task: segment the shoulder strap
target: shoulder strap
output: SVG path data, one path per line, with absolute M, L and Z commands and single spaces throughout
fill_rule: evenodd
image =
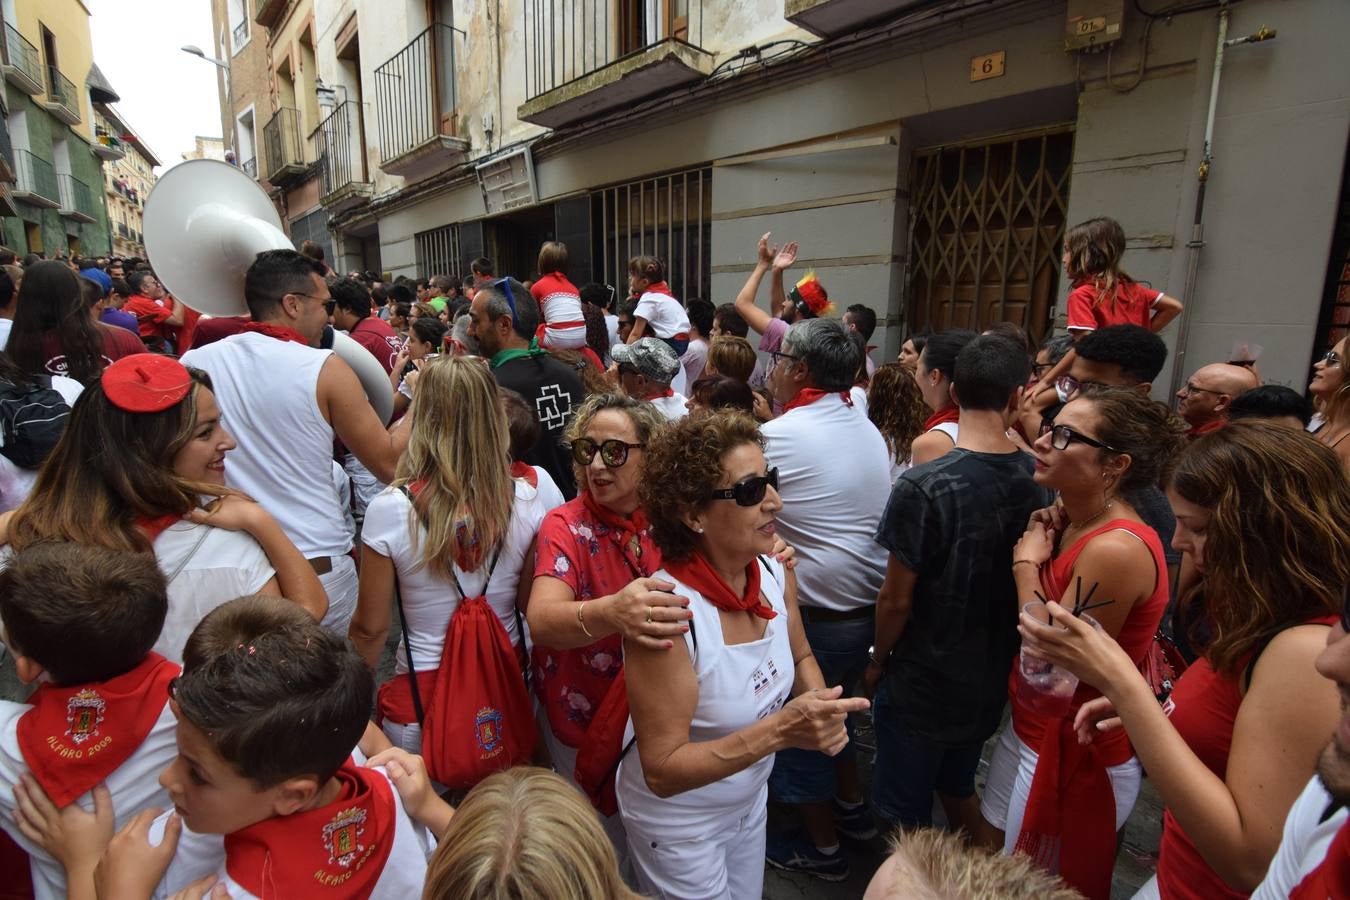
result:
M 202 525 L 196 540 L 190 548 L 188 552 L 171 573 L 166 574 L 166 584 L 172 583 L 188 564 L 202 545 L 209 534 L 212 526 L 206 525 Z
M 419 726 L 424 723 L 424 711 L 410 644 L 409 631 L 407 619 L 402 601 L 397 568 L 394 572 L 394 593 L 399 614 L 404 646 L 408 668 L 408 675 L 414 708 Z M 411 504 L 415 501 L 406 485 L 400 485 L 399 489 Z

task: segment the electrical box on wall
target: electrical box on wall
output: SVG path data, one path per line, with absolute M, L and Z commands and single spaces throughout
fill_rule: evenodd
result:
M 1065 51 L 1094 50 L 1121 40 L 1125 0 L 1068 0 L 1065 40 Z

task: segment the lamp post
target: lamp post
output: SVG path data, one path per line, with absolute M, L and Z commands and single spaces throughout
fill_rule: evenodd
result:
M 235 159 L 235 165 L 240 165 L 239 155 L 235 130 L 231 72 L 229 62 L 206 55 L 202 49 L 195 45 L 184 45 L 180 49 L 184 52 L 202 59 L 214 65 L 223 71 L 224 75 L 227 97 L 227 112 L 229 120 L 229 128 L 222 131 L 228 132 L 230 148 L 234 153 Z

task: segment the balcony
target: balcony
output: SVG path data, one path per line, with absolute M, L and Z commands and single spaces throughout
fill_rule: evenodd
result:
M 76 222 L 93 223 L 98 219 L 93 192 L 88 184 L 70 174 L 59 174 L 57 178 L 59 187 L 59 213 L 62 217 Z
M 288 0 L 256 0 L 254 20 L 259 25 L 270 28 L 276 25 L 282 17 L 288 5 Z
M 242 170 L 253 179 L 257 180 L 258 176 L 258 167 L 256 157 L 250 157 L 241 164 Z
M 784 15 L 786 19 L 815 34 L 824 37 L 853 32 L 865 24 L 894 16 L 905 10 L 918 4 L 920 0 L 784 0 Z
M 17 199 L 38 206 L 58 208 L 60 204 L 60 196 L 55 172 L 51 163 L 38 157 L 28 150 L 14 149 L 14 158 L 17 183 L 12 195 Z
M 263 128 L 264 165 L 263 170 L 266 180 L 281 187 L 300 178 L 307 170 L 299 124 L 299 113 L 295 108 L 279 108 Z
M 517 118 L 554 129 L 706 78 L 713 69 L 714 56 L 701 48 L 703 33 L 702 0 L 663 0 L 659 4 L 641 0 L 526 0 L 523 27 L 525 51 L 526 102 L 518 107 Z
M 3 68 L 4 77 L 11 84 L 28 95 L 34 96 L 43 93 L 44 87 L 41 64 L 38 49 L 26 40 L 10 23 L 4 23 L 5 34 Z
M 248 19 L 243 19 L 233 27 L 232 34 L 232 48 L 235 53 L 250 39 L 250 25 Z
M 46 97 L 43 105 L 56 118 L 68 125 L 78 125 L 81 119 L 79 95 L 74 84 L 59 71 L 56 66 L 48 65 L 47 70 L 48 76 Z
M 424 30 L 413 41 L 375 70 L 376 101 L 382 169 L 389 174 L 414 179 L 442 170 L 463 160 L 467 154 L 468 142 L 456 137 L 456 114 L 454 29 L 437 23 Z
M 348 101 L 338 106 L 320 125 L 318 136 L 322 186 L 321 203 L 332 213 L 341 212 L 358 205 L 373 195 L 373 185 L 367 175 L 362 108 L 358 102 Z
M 96 130 L 96 141 L 90 146 L 95 156 L 104 161 L 115 161 L 123 158 L 126 153 L 123 142 L 99 126 Z

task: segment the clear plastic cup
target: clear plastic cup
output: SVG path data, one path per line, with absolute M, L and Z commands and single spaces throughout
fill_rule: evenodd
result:
M 1080 680 L 1075 674 L 1044 659 L 1028 655 L 1024 647 L 1019 650 L 1018 678 L 1016 682 L 1016 691 L 1019 701 L 1036 712 L 1053 717 L 1065 717 L 1074 710 L 1073 698 Z M 1022 611 L 1044 625 L 1052 625 L 1047 605 L 1039 600 L 1023 605 Z M 1079 618 L 1097 628 L 1102 627 L 1090 615 L 1082 614 Z

